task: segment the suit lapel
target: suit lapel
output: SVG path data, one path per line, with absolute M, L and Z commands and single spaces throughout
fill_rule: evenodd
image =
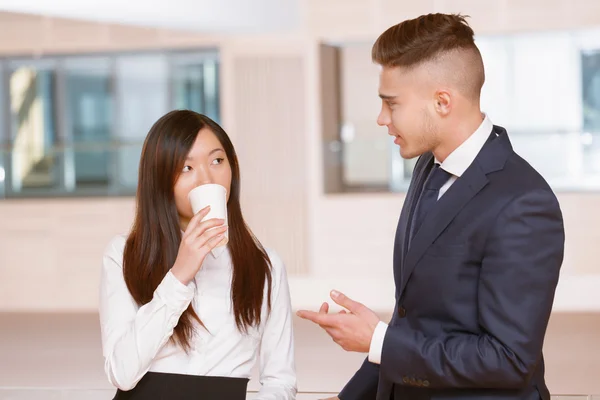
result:
M 394 276 L 397 289 L 401 286 L 402 276 L 402 267 L 407 251 L 409 235 L 409 230 L 412 218 L 417 201 L 425 180 L 428 174 L 432 164 L 433 157 L 431 154 L 425 156 L 421 163 L 417 162 L 418 168 L 415 165 L 414 178 L 406 195 L 397 227 L 394 245 L 393 259 L 394 267 Z
M 494 127 L 494 139 L 488 141 L 471 165 L 460 178 L 456 180 L 448 190 L 440 199 L 436 205 L 426 217 L 419 229 L 413 237 L 402 264 L 402 279 L 397 294 L 401 295 L 416 265 L 429 247 L 452 221 L 471 199 L 477 195 L 489 182 L 486 174 L 502 169 L 506 160 L 512 149 L 505 130 L 499 127 Z M 495 137 L 496 133 L 500 136 Z
M 419 229 L 415 234 L 412 240 L 403 265 L 403 275 L 402 284 L 399 292 L 402 292 L 415 266 L 427 249 L 454 218 L 463 207 L 486 185 L 488 181 L 484 173 L 478 168 L 472 168 L 469 174 L 466 173 L 452 185 L 427 216 Z

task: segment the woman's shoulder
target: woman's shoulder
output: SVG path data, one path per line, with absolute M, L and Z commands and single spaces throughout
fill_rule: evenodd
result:
M 280 269 L 285 268 L 285 266 L 281 258 L 277 252 L 273 249 L 265 246 L 265 250 L 270 261 L 273 269 Z
M 280 256 L 274 249 L 266 247 L 265 250 L 269 258 L 271 265 L 271 270 L 274 282 L 278 282 L 282 280 L 282 279 L 287 280 L 287 275 L 286 266 L 283 260 Z
M 104 251 L 104 257 L 112 259 L 122 265 L 122 260 L 125 246 L 128 236 L 127 234 L 120 234 L 112 237 L 107 244 Z

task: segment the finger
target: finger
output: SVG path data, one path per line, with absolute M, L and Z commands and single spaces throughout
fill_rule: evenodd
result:
M 346 310 L 342 310 L 338 313 L 341 314 L 347 314 Z
M 335 290 L 331 290 L 331 298 L 339 305 L 347 309 L 353 313 L 359 313 L 363 309 L 364 305 L 349 298 L 343 294 Z
M 211 219 L 201 222 L 194 228 L 192 232 L 188 235 L 195 240 L 211 230 L 212 228 L 221 227 L 226 227 L 224 224 L 225 221 L 223 219 L 211 218 Z
M 329 310 L 329 306 L 327 302 L 324 302 L 321 306 L 319 312 L 320 313 L 322 313 L 327 314 Z
M 214 228 L 207 231 L 200 236 L 197 245 L 201 248 L 205 247 L 211 250 L 219 244 L 223 238 L 227 230 L 227 226 L 219 226 L 221 227 Z
M 201 249 L 203 249 L 208 252 L 212 250 L 219 245 L 225 236 L 224 233 L 221 233 L 216 235 L 209 238 L 201 247 Z M 213 230 L 215 231 L 221 228 L 217 228 Z
M 219 224 L 219 222 L 215 220 L 210 220 L 206 222 L 209 227 L 214 227 L 214 229 L 208 231 L 200 235 L 200 226 L 198 226 L 190 233 L 182 239 L 186 246 L 191 247 L 189 248 L 199 249 L 206 245 L 209 240 L 218 235 L 223 233 L 227 230 L 227 226 L 215 227 L 214 226 Z
M 336 325 L 335 321 L 332 317 L 334 315 L 327 314 L 323 314 L 311 311 L 301 310 L 297 312 L 297 316 L 301 318 L 309 320 L 323 327 L 332 327 Z
M 195 228 L 202 219 L 208 214 L 210 210 L 210 206 L 208 206 L 202 209 L 191 218 L 186 229 L 184 233 L 184 237 L 189 235 Z
M 340 330 L 336 328 L 326 327 L 324 328 L 323 328 L 332 339 L 337 343 L 337 342 L 340 338 Z
M 221 225 L 207 230 L 202 234 L 199 236 L 199 240 L 198 245 L 202 246 L 212 239 L 218 235 L 224 234 L 227 231 L 228 227 L 224 225 Z

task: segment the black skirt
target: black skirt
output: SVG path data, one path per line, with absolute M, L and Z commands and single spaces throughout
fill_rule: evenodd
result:
M 245 400 L 246 398 L 248 379 L 244 378 L 201 376 L 165 373 L 148 372 L 131 391 L 126 391 L 118 390 L 113 400 Z

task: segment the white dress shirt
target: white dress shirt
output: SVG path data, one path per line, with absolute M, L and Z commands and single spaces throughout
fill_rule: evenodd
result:
M 441 168 L 452 175 L 448 180 L 440 189 L 438 196 L 438 200 L 442 197 L 451 186 L 467 169 L 475 159 L 489 137 L 493 128 L 493 123 L 485 113 L 484 119 L 476 131 L 470 136 L 458 147 L 441 163 L 435 158 L 435 163 L 440 164 Z M 376 327 L 371 340 L 368 358 L 370 362 L 377 364 L 381 364 L 381 355 L 386 332 L 388 325 L 381 320 Z
M 151 301 L 140 308 L 130 294 L 124 281 L 122 266 L 126 236 L 117 236 L 109 244 L 104 254 L 100 290 L 100 304 L 99 308 L 105 369 L 109 382 L 124 391 L 131 390 L 148 371 L 193 375 L 250 378 L 252 369 L 258 359 L 261 389 L 256 399 L 269 400 L 282 400 L 295 399 L 297 390 L 294 356 L 291 303 L 285 267 L 275 252 L 267 250 L 272 266 L 272 311 L 268 314 L 265 289 L 261 325 L 249 329 L 248 334 L 240 333 L 236 327 L 231 298 L 232 264 L 230 254 L 227 250 L 208 255 L 194 280 L 185 286 L 169 271 L 157 288 Z M 191 350 L 188 354 L 169 340 L 180 317 L 190 303 L 209 332 L 198 325 L 191 342 Z

